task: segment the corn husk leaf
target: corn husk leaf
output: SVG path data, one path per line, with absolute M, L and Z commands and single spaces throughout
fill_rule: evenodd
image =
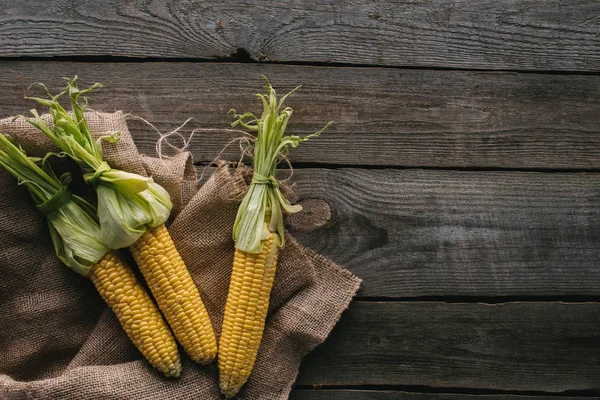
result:
M 54 123 L 52 127 L 47 126 L 34 109 L 31 111 L 34 117 L 27 120 L 51 139 L 61 148 L 62 152 L 77 162 L 83 171 L 85 180 L 96 188 L 98 196 L 98 215 L 104 241 L 113 249 L 127 247 L 135 242 L 150 227 L 156 227 L 166 222 L 172 209 L 172 205 L 169 194 L 150 178 L 112 168 L 102 159 L 102 141 L 118 142 L 121 134 L 114 132 L 94 141 L 84 116 L 87 100 L 80 101 L 81 96 L 101 86 L 97 84 L 85 90 L 78 89 L 75 79 L 67 79 L 67 87 L 59 94 L 53 95 L 44 87 L 49 99 L 30 98 L 48 107 Z M 71 114 L 57 101 L 62 95 L 68 95 L 71 108 Z
M 258 94 L 263 106 L 263 113 L 259 119 L 251 113 L 238 114 L 232 110 L 236 119 L 232 126 L 239 125 L 251 131 L 257 131 L 257 139 L 254 146 L 254 176 L 249 188 L 238 210 L 233 231 L 233 238 L 236 243 L 236 248 L 249 253 L 257 253 L 261 251 L 263 241 L 273 232 L 280 247 L 285 245 L 283 221 L 283 211 L 290 213 L 297 213 L 303 208 L 299 205 L 291 205 L 280 190 L 279 185 L 275 178 L 276 167 L 281 157 L 287 154 L 289 147 L 297 147 L 299 143 L 320 135 L 331 123 L 315 133 L 303 137 L 291 135 L 284 136 L 285 130 L 293 111 L 290 107 L 283 108 L 285 100 L 300 87 L 295 88 L 278 101 L 275 91 L 267 79 L 263 75 L 266 85 L 266 95 Z
M 110 250 L 103 241 L 98 221 L 95 216 L 95 208 L 83 199 L 77 196 L 73 195 L 57 210 L 46 215 L 52 241 L 57 255 L 62 262 L 85 277 L 93 266 Z M 68 185 L 70 178 L 67 174 L 58 179 L 45 160 L 38 160 L 43 163 L 43 168 L 35 163 L 36 159 L 31 159 L 10 139 L 0 133 L 0 165 L 17 178 L 19 183 L 27 187 L 36 204 L 41 205 L 53 198 Z

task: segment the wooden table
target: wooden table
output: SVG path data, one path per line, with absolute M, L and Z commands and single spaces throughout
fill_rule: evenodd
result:
M 0 15 L 0 102 L 2 115 L 22 112 L 32 104 L 22 100 L 25 87 L 38 80 L 61 86 L 60 76 L 80 75 L 82 83 L 103 82 L 107 88 L 93 96 L 93 108 L 108 111 L 118 108 L 144 117 L 162 131 L 172 130 L 189 117 L 195 118 L 180 131 L 185 135 L 195 128 L 225 128 L 232 120 L 227 110 L 260 110 L 252 94 L 262 91 L 261 73 L 267 75 L 281 92 L 302 83 L 303 87 L 290 103 L 296 109 L 288 133 L 307 134 L 332 119 L 336 124 L 317 140 L 305 143 L 290 155 L 295 168 L 296 198 L 308 211 L 287 221 L 299 241 L 340 263 L 365 280 L 359 294 L 326 343 L 305 359 L 291 398 L 295 400 L 524 399 L 600 397 L 600 3 L 593 1 L 550 0 L 396 1 L 385 0 L 321 1 L 95 1 L 51 0 L 42 3 L 18 0 L 4 3 Z M 207 165 L 235 134 L 204 131 L 195 136 L 189 147 L 199 165 Z M 157 134 L 142 122 L 130 122 L 138 147 L 153 155 Z M 222 155 L 227 159 L 238 159 L 235 146 Z

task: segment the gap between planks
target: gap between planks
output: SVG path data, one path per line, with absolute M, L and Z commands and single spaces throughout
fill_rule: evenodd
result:
M 425 387 L 379 386 L 329 387 L 298 386 L 293 389 L 289 400 L 412 400 L 502 400 L 506 399 L 515 400 L 557 400 L 600 399 L 600 391 L 571 391 L 560 393 L 517 391 L 499 391 L 464 388 L 448 388 Z
M 429 66 L 393 65 L 378 64 L 322 62 L 310 61 L 305 62 L 299 61 L 257 61 L 245 56 L 238 56 L 239 52 L 230 57 L 218 58 L 177 58 L 112 56 L 108 55 L 98 56 L 77 55 L 73 56 L 10 56 L 4 57 L 0 54 L 0 61 L 38 62 L 42 61 L 51 62 L 103 63 L 203 63 L 207 64 L 216 63 L 229 63 L 250 64 L 317 67 L 330 68 L 378 68 L 408 70 L 439 71 L 453 71 L 476 72 L 557 75 L 568 75 L 576 76 L 580 75 L 599 76 L 600 71 L 556 70 L 542 70 L 478 68 Z M 246 50 L 240 49 L 242 53 L 247 54 Z

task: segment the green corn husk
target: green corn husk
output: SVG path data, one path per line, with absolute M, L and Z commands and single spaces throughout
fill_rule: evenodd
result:
M 84 173 L 84 180 L 96 188 L 98 199 L 98 213 L 103 239 L 112 250 L 130 246 L 148 229 L 164 224 L 171 213 L 172 205 L 168 192 L 150 178 L 112 168 L 102 159 L 102 141 L 116 142 L 121 138 L 118 131 L 94 141 L 84 116 L 85 109 L 87 102 L 80 103 L 80 96 L 102 86 L 98 83 L 83 91 L 78 88 L 75 79 L 65 78 L 69 84 L 60 94 L 54 96 L 44 87 L 49 98 L 30 98 L 49 108 L 53 121 L 53 128 L 48 127 L 35 110 L 30 110 L 35 118 L 26 120 L 39 129 L 59 146 L 63 152 L 79 164 Z M 68 112 L 59 104 L 58 99 L 65 94 L 69 96 L 72 112 Z
M 297 147 L 299 143 L 321 134 L 331 123 L 315 133 L 302 137 L 292 135 L 284 136 L 285 129 L 293 111 L 290 107 L 282 108 L 285 101 L 290 95 L 300 88 L 300 85 L 284 96 L 278 101 L 275 91 L 265 76 L 266 96 L 262 94 L 256 94 L 262 100 L 263 112 L 259 119 L 251 113 L 239 114 L 232 110 L 236 119 L 232 126 L 240 125 L 251 131 L 258 132 L 254 148 L 254 175 L 248 191 L 243 200 L 238 210 L 233 231 L 233 239 L 236 243 L 236 248 L 249 253 L 260 253 L 262 241 L 266 240 L 271 232 L 275 234 L 275 239 L 281 248 L 285 245 L 282 210 L 291 213 L 296 213 L 302 210 L 301 205 L 291 205 L 280 190 L 279 185 L 275 177 L 276 167 L 282 156 L 286 155 L 289 147 Z
M 0 165 L 19 180 L 19 184 L 25 185 L 40 210 L 45 214 L 54 247 L 57 255 L 62 262 L 83 276 L 87 276 L 92 266 L 98 262 L 109 250 L 103 241 L 99 224 L 95 216 L 96 212 L 95 208 L 83 199 L 75 195 L 71 195 L 67 188 L 70 178 L 67 173 L 59 179 L 44 161 L 41 168 L 33 161 L 37 160 L 29 157 L 8 138 L 0 133 Z

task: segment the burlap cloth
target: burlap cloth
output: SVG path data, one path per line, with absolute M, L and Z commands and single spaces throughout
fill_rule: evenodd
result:
M 0 171 L 0 399 L 219 399 L 217 364 L 202 367 L 190 361 L 182 352 L 183 374 L 179 380 L 164 378 L 147 363 L 128 339 L 112 313 L 105 305 L 89 280 L 76 274 L 60 263 L 55 255 L 44 219 L 36 210 L 25 188 L 16 185 L 16 180 L 5 172 Z M 170 192 L 175 204 L 170 232 L 202 295 L 217 334 L 219 335 L 233 257 L 232 227 L 239 202 L 248 187 L 244 178 L 248 170 L 219 167 L 201 188 L 197 190 L 195 170 L 188 152 L 163 161 L 139 154 L 128 131 L 123 113 L 88 113 L 90 127 L 96 136 L 111 131 L 121 131 L 122 137 L 120 144 L 104 144 L 106 160 L 112 165 L 128 171 L 150 175 Z M 266 329 L 254 371 L 239 397 L 245 399 L 284 399 L 288 397 L 302 358 L 325 339 L 359 287 L 360 280 L 332 262 L 301 246 L 288 234 L 286 247 L 281 251 Z M 31 155 L 41 155 L 50 150 L 56 150 L 44 136 L 24 122 L 0 120 L 0 132 L 16 137 Z

